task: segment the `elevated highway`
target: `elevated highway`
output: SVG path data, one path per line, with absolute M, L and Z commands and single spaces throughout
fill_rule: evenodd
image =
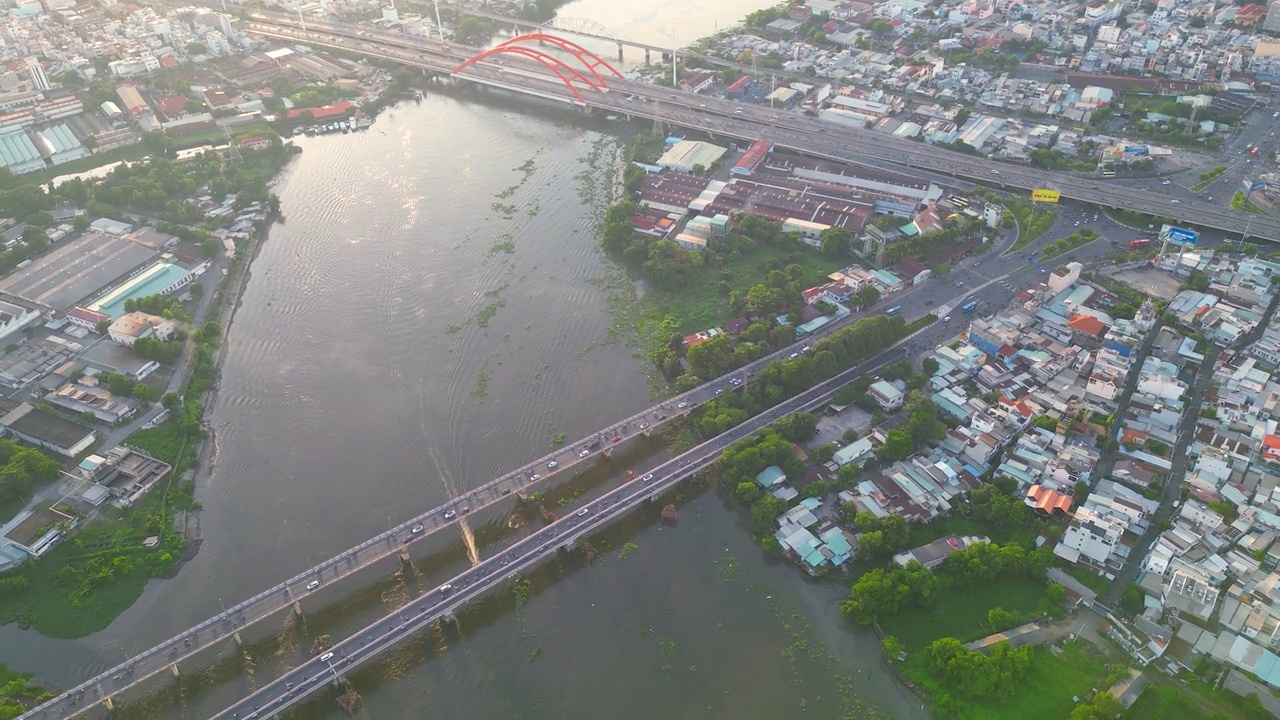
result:
M 626 483 L 479 564 L 334 645 L 331 650 L 296 667 L 214 716 L 218 720 L 240 720 L 271 717 L 324 690 L 348 673 L 436 621 L 452 617 L 462 607 L 558 551 L 573 548 L 577 541 L 711 465 L 725 448 L 790 413 L 814 409 L 830 401 L 840 386 L 904 356 L 895 348 L 858 367 L 851 368 L 671 460 L 646 475 Z
M 784 148 L 835 161 L 874 167 L 893 165 L 934 172 L 1005 189 L 1023 191 L 1049 187 L 1059 190 L 1063 197 L 1109 208 L 1132 210 L 1262 240 L 1280 240 L 1280 219 L 1243 212 L 1198 200 L 1172 198 L 1114 180 L 1068 174 L 1003 163 L 865 129 L 830 122 L 791 112 L 697 95 L 627 79 L 608 79 L 608 92 L 584 92 L 580 101 L 556 78 L 518 58 L 506 58 L 499 64 L 485 61 L 452 76 L 545 97 L 556 82 L 565 90 L 557 99 L 591 109 L 647 119 L 739 140 L 767 139 Z M 396 49 L 418 54 L 411 64 L 437 69 L 456 59 L 459 65 L 482 51 L 478 49 L 339 23 L 309 23 L 307 32 L 285 19 L 257 20 L 248 28 L 250 32 L 372 54 L 371 47 L 380 47 L 383 54 Z M 551 85 L 533 84 L 532 77 L 546 77 Z M 506 67 L 519 71 L 519 81 Z
M 113 705 L 112 697 L 160 673 L 179 673 L 179 664 L 206 650 L 221 646 L 228 641 L 240 642 L 239 632 L 288 608 L 301 609 L 301 602 L 316 592 L 384 560 L 407 552 L 408 546 L 466 519 L 481 509 L 526 490 L 543 481 L 611 453 L 611 448 L 647 434 L 664 422 L 690 412 L 723 393 L 745 385 L 768 363 L 800 353 L 805 345 L 848 325 L 858 315 L 850 314 L 789 347 L 767 355 L 738 370 L 605 427 L 420 514 L 271 587 L 85 681 L 52 698 L 21 717 L 43 719 L 72 717 L 100 704 Z

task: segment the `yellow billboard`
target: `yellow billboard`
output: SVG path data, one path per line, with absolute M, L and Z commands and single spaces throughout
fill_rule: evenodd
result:
M 1060 198 L 1060 192 L 1056 190 L 1044 189 L 1035 189 L 1032 193 L 1032 201 L 1037 202 L 1059 203 Z

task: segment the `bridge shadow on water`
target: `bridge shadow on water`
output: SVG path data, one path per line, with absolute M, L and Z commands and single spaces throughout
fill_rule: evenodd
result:
M 151 720 L 206 717 L 313 656 L 316 639 L 329 636 L 336 642 L 387 615 L 471 565 L 461 532 L 449 539 L 444 531 L 410 546 L 410 563 L 390 558 L 365 571 L 367 582 L 320 606 L 320 596 L 335 594 L 331 587 L 303 601 L 303 614 L 286 611 L 274 625 L 268 619 L 241 633 L 242 645 L 225 641 L 203 664 L 183 668 L 180 676 L 162 675 L 115 699 L 115 713 L 109 717 Z M 337 696 L 350 689 L 366 694 L 392 684 L 410 670 L 465 642 L 467 637 L 512 616 L 520 606 L 591 564 L 581 546 L 571 551 L 560 551 L 527 573 L 502 580 L 488 594 L 463 608 L 452 621 L 440 621 L 354 671 L 343 674 L 343 687 L 333 686 L 280 716 L 290 718 L 331 717 L 337 708 Z M 661 461 L 665 448 L 656 440 L 633 442 L 610 457 L 598 456 L 591 465 L 523 501 L 517 499 L 470 515 L 469 520 L 483 520 L 474 533 L 482 560 L 544 526 L 543 508 L 561 517 L 576 509 L 578 501 L 616 487 L 629 464 L 641 468 Z M 644 503 L 592 536 L 603 547 L 621 547 L 661 521 L 661 508 L 668 503 L 680 505 L 705 491 L 708 485 L 701 479 L 679 485 L 654 502 Z

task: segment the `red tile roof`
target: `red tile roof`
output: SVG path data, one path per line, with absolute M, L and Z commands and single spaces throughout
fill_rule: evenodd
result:
M 178 95 L 163 98 L 157 105 L 160 112 L 171 121 L 184 113 L 187 100 L 186 96 Z
M 1033 508 L 1046 514 L 1052 514 L 1055 510 L 1067 514 L 1070 510 L 1072 502 L 1071 497 L 1055 490 L 1038 485 L 1034 485 L 1028 489 L 1026 497 L 1027 503 Z
M 289 111 L 287 115 L 288 119 L 298 119 L 303 111 L 309 111 L 314 119 L 318 120 L 341 116 L 345 115 L 354 105 L 348 101 L 341 101 L 324 107 L 298 108 Z
M 1107 328 L 1104 324 L 1094 316 L 1085 314 L 1077 314 L 1070 318 L 1068 322 L 1068 326 L 1071 330 L 1096 337 L 1100 335 Z

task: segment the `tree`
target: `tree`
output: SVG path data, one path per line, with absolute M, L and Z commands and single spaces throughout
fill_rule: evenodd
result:
M 822 231 L 820 235 L 820 244 L 823 254 L 831 258 L 839 257 L 848 253 L 852 236 L 851 232 L 846 229 L 832 226 Z
M 889 659 L 893 660 L 899 658 L 905 651 L 905 644 L 895 636 L 891 635 L 886 635 L 882 640 L 882 645 Z
M 1066 591 L 1064 586 L 1056 582 L 1052 582 L 1047 585 L 1045 595 L 1046 600 L 1055 605 L 1061 604 L 1066 598 Z
M 938 361 L 932 357 L 928 357 L 923 360 L 921 364 L 923 372 L 927 375 L 932 376 L 937 374 L 940 368 Z
M 1000 607 L 993 607 L 988 612 L 987 618 L 989 629 L 993 632 L 1001 632 L 1012 627 L 1016 624 L 1016 620 L 1010 612 Z
M 107 319 L 98 322 L 95 327 L 96 332 L 101 335 L 105 335 L 107 334 L 112 321 Z
M 85 232 L 90 226 L 91 222 L 86 215 L 77 215 L 73 221 L 73 229 L 77 232 Z
M 792 442 L 801 442 L 811 438 L 817 433 L 817 417 L 811 413 L 799 412 L 783 417 L 774 423 L 774 427 L 780 436 Z
M 161 397 L 161 402 L 164 407 L 171 412 L 173 412 L 180 408 L 182 404 L 182 397 L 176 393 L 171 392 L 167 392 Z
M 746 505 L 753 505 L 763 494 L 763 490 L 756 482 L 745 480 L 737 484 L 734 493 L 735 497 Z
M 870 307 L 877 303 L 881 298 L 881 292 L 873 285 L 867 285 L 857 291 L 856 296 L 863 307 Z
M 907 457 L 916 449 L 911 435 L 908 431 L 902 428 L 895 428 L 887 433 L 885 442 L 876 453 L 887 461 L 899 460 Z

